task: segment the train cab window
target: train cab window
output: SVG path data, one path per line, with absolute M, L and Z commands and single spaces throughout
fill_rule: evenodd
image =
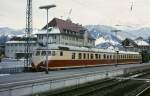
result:
M 52 56 L 55 56 L 56 55 L 55 51 L 52 51 Z
M 47 55 L 46 54 L 46 51 L 42 51 L 41 54 L 43 56 Z
M 75 59 L 75 53 L 72 53 L 72 59 Z
M 39 56 L 40 55 L 40 51 L 37 51 L 36 54 L 36 56 Z
M 60 56 L 63 56 L 63 51 L 61 51 L 60 54 Z
M 80 59 L 82 59 L 82 54 L 80 52 L 78 55 L 79 60 Z

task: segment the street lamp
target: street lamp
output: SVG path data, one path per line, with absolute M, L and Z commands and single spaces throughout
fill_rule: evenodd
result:
M 48 10 L 51 8 L 56 7 L 56 5 L 44 5 L 46 6 L 42 6 L 38 7 L 41 9 L 45 9 L 47 12 L 47 29 L 46 42 L 46 49 L 48 50 L 48 29 L 49 31 L 48 26 Z M 48 52 L 47 50 L 46 53 L 46 61 L 45 64 L 46 62 L 45 66 L 46 64 L 45 68 L 46 66 L 45 70 L 46 69 L 45 72 L 47 75 L 48 73 Z

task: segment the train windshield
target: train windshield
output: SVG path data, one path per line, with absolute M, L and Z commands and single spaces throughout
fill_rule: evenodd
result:
M 39 56 L 40 55 L 40 51 L 36 51 L 36 56 Z

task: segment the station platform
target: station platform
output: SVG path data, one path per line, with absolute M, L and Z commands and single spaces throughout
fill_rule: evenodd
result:
M 22 73 L 12 74 L 4 76 L 0 76 L 0 84 L 9 83 L 23 81 L 32 80 L 46 78 L 55 78 L 66 77 L 72 75 L 81 75 L 89 73 L 98 72 L 110 71 L 113 70 L 120 69 L 133 67 L 137 67 L 141 66 L 150 65 L 150 63 L 145 63 L 141 64 L 136 64 L 120 65 L 115 66 L 117 65 L 102 66 L 96 67 L 91 67 L 81 68 L 71 69 L 59 70 L 49 71 L 49 74 L 45 74 L 45 72 L 36 72 L 30 73 L 32 72 L 28 73 Z
M 49 74 L 45 74 L 45 72 L 40 72 L 24 73 L 12 74 L 8 75 L 0 76 L 0 96 L 9 96 L 7 95 L 11 93 L 11 96 L 17 96 L 33 94 L 41 92 L 44 92 L 49 90 L 53 90 L 59 88 L 67 87 L 68 86 L 80 84 L 95 80 L 102 79 L 112 76 L 115 76 L 122 75 L 129 71 L 131 72 L 134 71 L 141 69 L 149 68 L 150 70 L 150 63 L 145 63 L 141 64 L 137 64 L 119 65 L 100 66 L 98 67 L 88 67 L 84 68 L 70 69 L 61 70 L 49 71 Z

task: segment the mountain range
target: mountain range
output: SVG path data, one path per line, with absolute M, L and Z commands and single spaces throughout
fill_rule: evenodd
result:
M 99 25 L 88 25 L 84 27 L 89 31 L 92 36 L 92 37 L 96 39 L 95 44 L 98 48 L 111 49 L 113 49 L 117 47 L 117 48 L 121 48 L 122 49 L 121 43 L 125 38 L 129 38 L 133 40 L 134 40 L 139 37 L 141 37 L 145 39 L 146 41 L 149 37 L 150 39 L 150 28 L 148 27 L 138 27 L 117 25 L 115 26 Z M 14 29 L 6 27 L 0 27 L 0 44 L 4 44 L 6 41 L 15 36 L 24 36 L 25 34 L 25 29 Z M 34 33 L 36 33 L 38 29 L 34 29 Z
M 150 28 L 146 27 L 140 27 L 124 26 L 120 25 L 114 26 L 98 25 L 90 25 L 86 26 L 86 27 L 92 36 L 92 37 L 96 39 L 95 44 L 98 48 L 111 49 L 115 49 L 116 47 L 122 50 L 123 50 L 123 48 L 121 44 L 121 43 L 124 39 L 129 38 L 133 40 L 134 40 L 139 37 L 142 37 L 145 41 L 145 43 L 147 39 L 150 38 Z

